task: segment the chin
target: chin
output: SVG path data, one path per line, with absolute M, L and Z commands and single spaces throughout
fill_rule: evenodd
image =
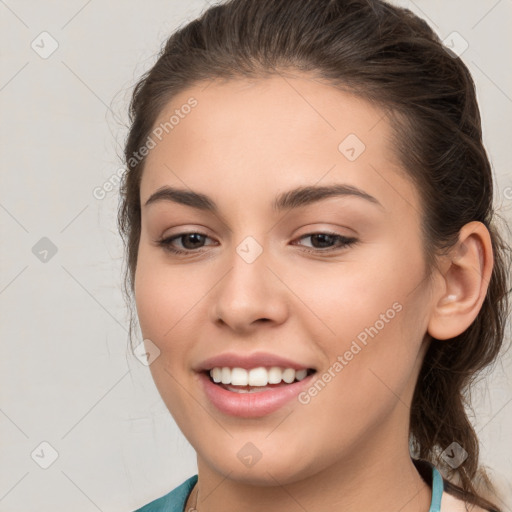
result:
M 249 485 L 262 486 L 271 486 L 289 484 L 299 481 L 315 473 L 315 461 L 304 458 L 298 449 L 289 449 L 284 453 L 276 446 L 271 452 L 269 448 L 263 450 L 270 453 L 261 453 L 259 460 L 255 447 L 248 444 L 238 452 L 233 452 L 231 456 L 227 456 L 228 450 L 215 454 L 210 454 L 206 457 L 200 457 L 217 473 L 227 476 L 231 480 Z

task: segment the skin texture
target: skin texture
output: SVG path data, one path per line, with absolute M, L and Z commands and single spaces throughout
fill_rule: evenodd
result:
M 485 226 L 476 222 L 465 225 L 455 251 L 439 260 L 439 270 L 428 280 L 420 229 L 420 196 L 399 165 L 390 143 L 391 129 L 384 112 L 363 100 L 302 75 L 291 77 L 276 76 L 255 81 L 239 80 L 195 85 L 171 100 L 157 123 L 164 121 L 192 95 L 199 104 L 149 151 L 141 183 L 141 205 L 160 187 L 168 185 L 204 193 L 218 204 L 218 214 L 163 200 L 142 208 L 142 228 L 135 282 L 135 297 L 142 334 L 159 348 L 160 356 L 149 366 L 161 397 L 197 454 L 199 477 L 199 512 L 247 510 L 288 511 L 428 511 L 431 492 L 411 463 L 408 445 L 409 408 L 422 359 L 430 339 L 428 333 L 442 341 L 463 332 L 475 318 L 484 299 L 492 266 L 490 239 Z M 402 308 L 307 405 L 294 400 L 264 418 L 242 419 L 222 414 L 207 400 L 193 368 L 205 359 L 228 351 L 247 354 L 263 351 L 287 357 L 318 370 L 317 376 L 327 371 L 365 328 L 372 326 L 395 304 Z M 275 212 L 270 205 L 275 196 L 296 186 L 337 184 L 356 186 L 377 199 L 381 206 L 354 196 L 331 197 L 295 210 Z M 157 241 L 185 232 L 205 233 L 208 238 L 184 256 L 171 254 Z M 355 244 L 328 252 L 306 234 L 327 232 L 358 239 Z M 264 252 L 249 264 L 235 250 L 248 235 L 256 239 Z M 352 162 L 337 147 L 351 133 L 364 142 L 365 150 Z M 250 468 L 242 464 L 236 454 L 249 441 L 261 452 L 261 459 Z M 194 248 L 189 239 L 177 238 L 172 245 L 179 249 Z

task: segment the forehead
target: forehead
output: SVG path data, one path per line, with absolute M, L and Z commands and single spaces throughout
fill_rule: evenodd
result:
M 215 80 L 194 85 L 174 97 L 162 111 L 153 128 L 152 137 L 155 143 L 147 158 L 141 186 L 141 199 L 147 198 L 154 189 L 167 183 L 198 189 L 225 186 L 250 193 L 263 185 L 286 190 L 292 185 L 314 184 L 325 178 L 377 190 L 391 179 L 397 181 L 384 192 L 392 202 L 395 194 L 414 196 L 415 192 L 410 181 L 405 179 L 391 144 L 392 128 L 383 110 L 352 94 L 335 88 L 306 75 L 286 76 L 278 75 L 255 80 L 239 79 L 225 81 Z

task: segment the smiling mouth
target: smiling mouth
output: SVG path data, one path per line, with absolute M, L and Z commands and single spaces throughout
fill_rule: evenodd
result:
M 306 369 L 296 370 L 292 368 L 272 367 L 261 367 L 253 368 L 248 370 L 243 368 L 235 367 L 215 367 L 203 372 L 209 379 L 214 384 L 226 390 L 236 393 L 257 393 L 288 386 L 301 381 L 312 374 L 316 373 L 316 370 L 310 368 Z

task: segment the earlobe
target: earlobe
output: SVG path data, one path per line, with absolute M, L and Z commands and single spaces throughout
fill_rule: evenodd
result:
M 474 221 L 467 224 L 460 230 L 458 243 L 446 257 L 440 272 L 437 289 L 434 291 L 432 309 L 427 331 L 433 338 L 441 340 L 452 338 L 462 333 L 473 323 L 479 312 L 486 295 L 493 265 L 492 245 L 489 232 L 483 223 Z

